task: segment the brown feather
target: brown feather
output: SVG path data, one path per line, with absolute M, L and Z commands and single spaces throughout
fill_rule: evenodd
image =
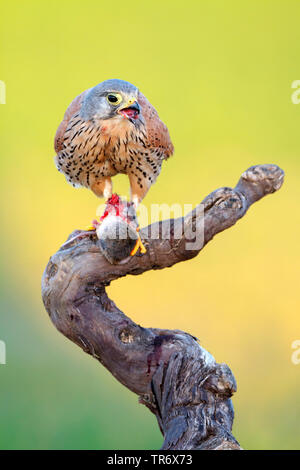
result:
M 174 150 L 167 127 L 160 119 L 157 112 L 144 95 L 139 91 L 138 100 L 141 107 L 144 118 L 146 122 L 147 132 L 147 139 L 150 146 L 157 147 L 161 147 L 164 151 L 164 159 L 166 159 L 173 154 Z
M 61 151 L 63 147 L 63 141 L 65 132 L 67 127 L 70 120 L 74 114 L 78 113 L 81 107 L 82 101 L 84 97 L 88 90 L 86 90 L 83 92 L 74 99 L 68 107 L 64 115 L 63 120 L 59 126 L 56 133 L 54 141 L 54 148 L 56 152 L 57 153 Z

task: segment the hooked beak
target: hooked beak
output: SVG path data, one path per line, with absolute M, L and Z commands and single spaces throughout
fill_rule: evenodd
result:
M 130 120 L 135 119 L 137 119 L 140 113 L 140 107 L 138 103 L 135 99 L 130 99 L 125 106 L 118 110 L 118 113 L 122 115 L 126 118 Z

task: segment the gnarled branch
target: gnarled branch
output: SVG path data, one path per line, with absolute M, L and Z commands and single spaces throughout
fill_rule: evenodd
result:
M 246 212 L 250 205 L 267 195 L 279 189 L 282 184 L 284 175 L 283 171 L 275 165 L 259 165 L 250 168 L 243 174 L 235 188 L 220 188 L 205 198 L 199 211 L 199 206 L 183 218 L 162 221 L 141 230 L 141 237 L 147 249 L 147 254 L 127 257 L 120 264 L 111 264 L 100 247 L 98 237 L 93 232 L 88 236 L 80 236 L 80 231 L 73 232 L 66 243 L 51 257 L 44 274 L 42 284 L 43 301 L 52 321 L 59 331 L 101 362 L 121 383 L 140 396 L 140 400 L 155 414 L 164 437 L 163 449 L 240 449 L 239 445 L 231 433 L 233 418 L 233 410 L 230 398 L 236 389 L 235 379 L 227 365 L 217 363 L 211 355 L 201 347 L 196 338 L 182 331 L 141 327 L 125 316 L 107 296 L 105 288 L 110 282 L 128 274 L 137 275 L 151 269 L 162 269 L 194 257 L 218 233 L 235 224 Z M 199 232 L 202 236 L 201 245 L 191 249 L 191 243 Z M 113 252 L 108 258 L 114 259 Z

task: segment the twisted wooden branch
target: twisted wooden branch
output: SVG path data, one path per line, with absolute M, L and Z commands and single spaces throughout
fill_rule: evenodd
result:
M 201 205 L 183 218 L 159 222 L 143 229 L 140 234 L 147 249 L 147 254 L 127 257 L 120 264 L 111 264 L 100 247 L 98 237 L 94 233 L 80 238 L 81 231 L 73 232 L 66 243 L 51 257 L 44 274 L 42 284 L 43 301 L 52 321 L 59 331 L 101 362 L 121 383 L 138 395 L 143 403 L 155 414 L 164 437 L 163 449 L 240 449 L 239 445 L 231 433 L 233 418 L 233 410 L 230 398 L 236 389 L 235 379 L 227 365 L 217 363 L 211 355 L 200 346 L 196 338 L 182 331 L 141 327 L 125 316 L 107 296 L 105 288 L 111 281 L 129 274 L 138 275 L 150 269 L 162 269 L 195 256 L 215 235 L 236 223 L 246 212 L 250 205 L 281 187 L 284 175 L 283 171 L 275 165 L 258 165 L 250 168 L 243 174 L 235 188 L 220 188 L 205 198 Z M 190 245 L 200 236 L 200 246 Z M 108 259 L 112 260 L 114 256 L 110 251 Z

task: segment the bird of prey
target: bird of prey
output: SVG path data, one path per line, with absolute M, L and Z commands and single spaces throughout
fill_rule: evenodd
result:
M 59 126 L 55 137 L 56 165 L 59 171 L 64 174 L 68 182 L 77 187 L 85 187 L 90 189 L 98 196 L 108 198 L 112 195 L 112 184 L 111 177 L 119 173 L 128 174 L 131 191 L 131 199 L 136 208 L 160 173 L 163 161 L 173 154 L 173 147 L 167 127 L 160 119 L 156 111 L 139 89 L 130 83 L 119 79 L 109 79 L 83 92 L 72 101 L 65 113 L 63 120 Z

